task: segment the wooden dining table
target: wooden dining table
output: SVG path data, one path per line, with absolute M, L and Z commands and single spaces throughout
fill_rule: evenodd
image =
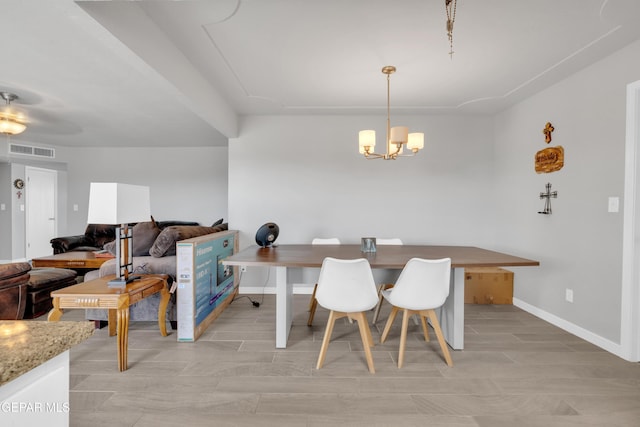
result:
M 462 350 L 464 346 L 464 269 L 468 267 L 524 267 L 539 266 L 538 261 L 476 247 L 462 246 L 396 245 L 379 245 L 375 252 L 361 252 L 361 245 L 322 245 L 300 244 L 284 244 L 265 248 L 257 246 L 251 246 L 225 259 L 222 264 L 234 266 L 257 267 L 274 267 L 276 275 L 276 348 L 286 348 L 289 333 L 292 323 L 293 284 L 288 278 L 288 269 L 297 268 L 320 268 L 324 259 L 328 257 L 343 259 L 366 258 L 373 269 L 402 269 L 411 258 L 436 259 L 451 258 L 452 270 L 449 295 L 439 312 L 441 326 L 446 340 L 453 349 Z

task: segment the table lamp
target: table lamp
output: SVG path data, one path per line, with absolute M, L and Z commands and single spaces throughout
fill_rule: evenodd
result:
M 132 244 L 133 240 L 132 229 L 128 227 L 130 223 L 148 221 L 150 217 L 150 187 L 117 183 L 90 183 L 90 192 L 88 214 L 88 224 L 105 224 L 120 225 L 116 229 L 116 278 L 108 282 L 110 287 L 124 287 L 137 277 L 132 276 L 133 268 Z

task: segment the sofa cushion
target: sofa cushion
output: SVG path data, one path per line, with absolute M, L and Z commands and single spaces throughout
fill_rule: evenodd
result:
M 151 247 L 162 230 L 157 225 L 154 220 L 150 222 L 139 223 L 134 226 L 132 231 L 133 235 L 133 256 L 147 256 Z
M 151 247 L 162 230 L 157 226 L 156 222 L 152 220 L 153 221 L 137 223 L 132 229 L 133 242 L 132 243 L 132 256 L 148 256 Z M 105 244 L 104 249 L 114 255 L 116 254 L 116 241 L 113 241 Z
M 51 287 L 60 283 L 64 283 L 68 285 L 74 284 L 77 276 L 77 272 L 73 270 L 60 268 L 33 268 L 30 272 L 30 278 L 28 282 L 30 290 L 31 291 L 35 289 Z
M 201 225 L 197 222 L 189 221 L 167 220 L 169 221 L 156 221 L 157 224 L 161 230 L 162 230 L 167 227 L 175 225 L 182 225 L 197 226 Z
M 214 227 L 198 226 L 171 226 L 164 229 L 162 231 L 158 236 L 149 251 L 150 255 L 154 257 L 162 257 L 176 254 L 176 247 L 175 243 L 178 241 L 222 231 L 228 230 L 228 224 L 224 223 Z
M 168 274 L 173 278 L 176 274 L 176 256 L 167 256 L 158 258 L 150 256 L 133 257 L 133 274 Z M 111 259 L 102 264 L 99 270 L 89 271 L 84 277 L 84 281 L 92 280 L 99 277 L 115 274 L 116 270 L 116 259 Z

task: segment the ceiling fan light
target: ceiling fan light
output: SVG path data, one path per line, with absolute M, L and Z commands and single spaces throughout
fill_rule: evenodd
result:
M 16 135 L 22 133 L 26 129 L 25 125 L 19 122 L 9 119 L 0 120 L 0 133 L 5 134 L 12 135 Z
M 18 99 L 18 96 L 12 93 L 2 91 L 0 94 L 0 98 L 6 101 L 6 111 L 0 115 L 0 133 L 10 135 L 14 135 L 22 133 L 26 129 L 26 125 L 14 119 L 15 115 L 11 112 L 10 105 L 11 101 Z

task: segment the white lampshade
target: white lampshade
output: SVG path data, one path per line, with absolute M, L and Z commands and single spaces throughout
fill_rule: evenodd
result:
M 408 127 L 400 126 L 396 126 L 398 127 L 392 127 L 390 131 L 390 142 L 395 143 L 406 143 L 408 139 Z
M 363 130 L 359 132 L 359 153 L 364 155 L 365 151 L 364 147 L 368 146 L 370 152 L 374 152 L 375 142 L 375 130 Z
M 408 135 L 408 141 L 407 145 L 408 149 L 414 150 L 415 149 L 419 150 L 424 148 L 424 133 L 412 133 Z
M 91 183 L 88 213 L 88 224 L 127 224 L 136 222 L 147 221 L 150 219 L 150 194 L 149 187 L 134 185 L 115 183 Z

